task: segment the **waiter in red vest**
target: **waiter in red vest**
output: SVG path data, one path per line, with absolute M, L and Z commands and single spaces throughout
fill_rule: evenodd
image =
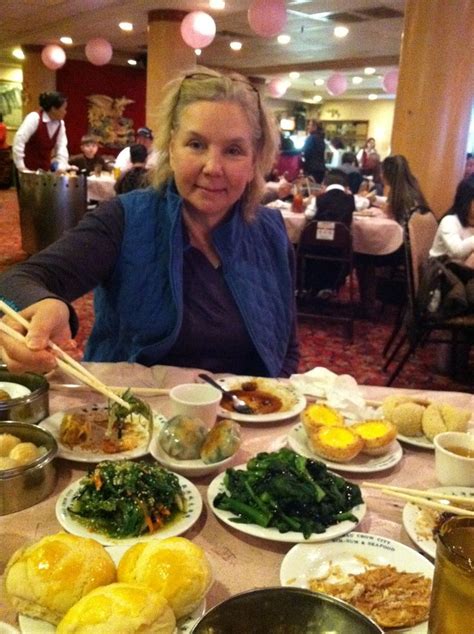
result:
M 67 99 L 61 92 L 45 92 L 40 94 L 39 101 L 40 110 L 28 114 L 18 129 L 13 142 L 13 160 L 18 170 L 22 171 L 26 170 L 35 171 L 39 169 L 46 171 L 52 170 L 52 166 L 59 171 L 65 171 L 68 166 L 68 158 L 67 139 L 64 120 L 67 108 Z

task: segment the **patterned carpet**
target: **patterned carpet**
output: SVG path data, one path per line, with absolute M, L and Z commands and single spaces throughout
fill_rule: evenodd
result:
M 348 343 L 342 326 L 318 321 L 300 321 L 299 330 L 301 357 L 299 372 L 304 372 L 316 366 L 324 366 L 339 374 L 345 373 L 352 374 L 360 384 L 373 385 L 384 385 L 388 376 L 382 372 L 382 350 L 392 328 L 395 316 L 395 308 L 389 306 L 372 321 L 361 319 L 356 320 L 355 326 L 354 343 Z M 450 390 L 472 392 L 474 384 L 474 357 L 472 349 L 469 372 L 458 381 L 440 373 L 437 369 L 437 355 L 440 348 L 434 345 L 427 345 L 410 360 L 396 382 L 394 386 L 418 389 Z M 18 210 L 15 191 L 12 189 L 0 191 L 0 272 L 22 260 L 27 256 L 21 249 L 21 241 Z M 93 316 L 92 295 L 90 294 L 73 303 L 79 316 L 81 326 L 77 338 L 78 347 L 74 356 L 80 360 L 85 340 L 89 334 Z

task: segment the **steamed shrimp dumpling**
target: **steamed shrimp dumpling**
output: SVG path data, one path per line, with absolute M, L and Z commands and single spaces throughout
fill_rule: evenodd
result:
M 159 435 L 159 442 L 163 450 L 171 456 L 178 459 L 187 460 L 199 458 L 202 445 L 207 434 L 207 429 L 203 422 L 199 419 L 181 415 L 176 415 L 165 423 L 162 428 Z
M 233 455 L 238 449 L 241 443 L 240 426 L 235 422 L 229 419 L 225 419 L 217 422 L 208 434 L 204 443 L 201 449 L 201 458 L 205 464 L 210 464 L 215 463 Z

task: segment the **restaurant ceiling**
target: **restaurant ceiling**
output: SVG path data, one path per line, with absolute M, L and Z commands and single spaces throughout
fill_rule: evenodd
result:
M 142 67 L 146 62 L 148 12 L 156 9 L 204 10 L 216 20 L 217 33 L 213 43 L 204 49 L 198 61 L 204 65 L 239 70 L 247 75 L 268 80 L 278 77 L 288 79 L 289 71 L 300 71 L 300 77 L 293 81 L 284 97 L 311 102 L 315 94 L 329 98 L 324 87 L 315 86 L 314 81 L 318 79 L 326 80 L 333 71 L 341 71 L 347 75 L 349 87 L 341 98 L 367 98 L 369 92 L 381 98 L 392 98 L 382 90 L 382 77 L 387 71 L 397 67 L 403 26 L 404 0 L 286 0 L 288 22 L 285 31 L 292 38 L 288 45 L 280 45 L 275 38 L 265 38 L 255 35 L 249 25 L 246 14 L 251 0 L 226 0 L 224 10 L 210 10 L 208 0 L 67 0 L 3 0 L 0 27 L 0 61 L 12 61 L 11 52 L 15 46 L 58 44 L 64 47 L 70 59 L 84 59 L 84 45 L 92 37 L 105 37 L 113 45 L 114 55 L 111 63 L 126 63 L 129 58 L 136 58 Z M 345 25 L 350 29 L 348 36 L 340 40 L 334 36 L 334 26 Z M 129 21 L 135 26 L 132 32 L 123 32 L 118 26 L 119 21 Z M 243 45 L 240 51 L 232 51 L 229 46 L 231 40 L 240 40 Z M 66 35 L 73 39 L 73 46 L 61 45 L 59 38 Z M 369 77 L 363 73 L 366 66 L 375 67 L 376 73 Z M 352 84 L 353 76 L 363 77 L 361 84 Z

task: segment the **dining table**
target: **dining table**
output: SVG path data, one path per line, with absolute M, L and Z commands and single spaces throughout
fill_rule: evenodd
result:
M 103 171 L 99 176 L 93 173 L 87 177 L 87 200 L 101 202 L 110 199 L 116 195 L 114 187 L 115 187 L 116 180 L 112 172 Z
M 260 587 L 280 586 L 279 573 L 282 560 L 293 544 L 269 540 L 246 534 L 221 522 L 214 513 L 207 499 L 208 486 L 217 474 L 191 478 L 203 499 L 203 510 L 197 522 L 182 535 L 203 548 L 212 566 L 214 581 L 206 599 L 208 609 L 235 594 Z M 55 504 L 63 489 L 86 474 L 91 464 L 56 458 L 57 482 L 54 491 L 42 502 L 21 511 L 0 517 L 0 538 L 2 545 L 0 559 L 0 570 L 2 574 L 11 555 L 20 547 L 62 530 L 55 513 Z M 176 385 L 199 381 L 198 376 L 202 370 L 159 365 L 148 367 L 132 363 L 84 363 L 85 367 L 106 384 L 127 387 L 153 387 L 170 388 Z M 342 474 L 347 479 L 360 485 L 365 480 L 379 483 L 424 489 L 437 485 L 434 467 L 434 451 L 403 444 L 403 457 L 394 467 L 374 473 L 360 473 Z M 416 549 L 402 523 L 403 501 L 385 496 L 379 490 L 361 487 L 367 511 L 356 531 L 393 539 Z M 240 465 L 259 452 L 277 450 L 287 444 L 287 436 L 298 421 L 299 415 L 288 419 L 269 423 L 241 423 L 242 443 L 230 466 Z M 49 398 L 50 415 L 74 407 L 103 403 L 103 397 L 94 392 L 66 386 L 71 382 L 57 370 L 48 380 L 50 384 Z M 474 411 L 474 396 L 467 393 L 416 391 L 421 397 L 446 402 Z M 416 392 L 412 390 L 371 386 L 359 386 L 364 398 L 379 401 L 389 395 Z M 172 412 L 169 394 L 145 397 L 153 411 L 169 418 Z M 0 602 L 0 619 L 11 624 L 17 624 L 17 614 L 7 603 L 3 593 Z M 153 460 L 150 455 L 145 460 Z

